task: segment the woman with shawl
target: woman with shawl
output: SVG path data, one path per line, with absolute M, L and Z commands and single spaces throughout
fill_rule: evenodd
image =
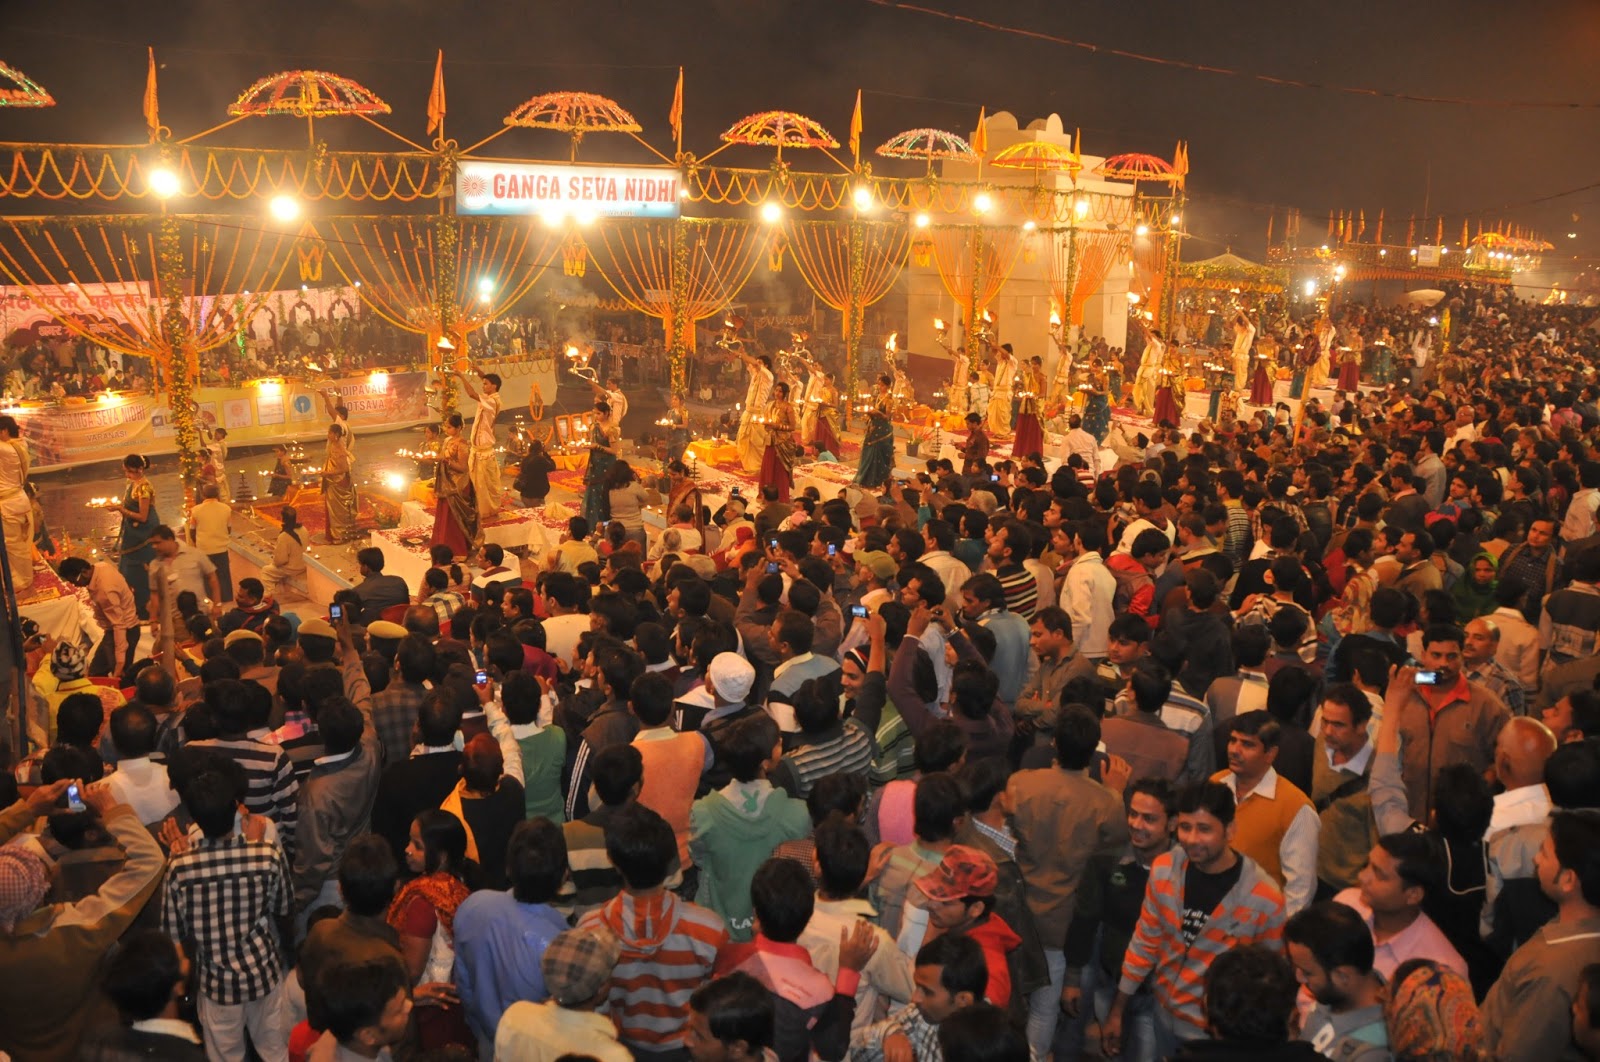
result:
M 437 505 L 431 545 L 445 545 L 450 548 L 454 559 L 464 558 L 477 546 L 480 529 L 466 446 L 461 437 L 464 421 L 459 413 L 452 413 L 444 424 L 445 437 L 439 452 L 436 479 Z
M 1498 563 L 1494 555 L 1482 550 L 1473 556 L 1465 574 L 1455 582 L 1450 591 L 1457 607 L 1457 622 L 1464 623 L 1472 619 L 1488 615 L 1497 609 L 1496 594 L 1498 583 Z
M 408 872 L 414 876 L 397 891 L 385 918 L 399 936 L 403 960 L 415 990 L 417 1028 L 421 1049 L 432 1049 L 454 1044 L 472 1047 L 474 1040 L 452 981 L 454 959 L 453 924 L 456 913 L 470 893 L 462 877 L 467 864 L 467 833 L 460 819 L 449 812 L 433 808 L 419 813 L 411 824 L 405 858 Z

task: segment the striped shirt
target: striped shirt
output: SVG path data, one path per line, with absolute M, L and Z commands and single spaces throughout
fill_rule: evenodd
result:
M 1020 564 L 1011 567 L 995 569 L 994 574 L 1002 585 L 1007 610 L 1020 616 L 1025 620 L 1031 620 L 1038 605 L 1038 583 L 1033 574 Z
M 873 763 L 873 740 L 860 722 L 852 717 L 813 740 L 800 745 L 785 753 L 771 775 L 771 780 L 795 797 L 806 799 L 817 779 L 827 775 L 842 772 L 854 775 L 863 775 Z
M 284 969 L 274 920 L 290 912 L 290 869 L 282 848 L 268 841 L 248 841 L 236 832 L 220 839 L 202 839 L 170 862 L 164 887 L 161 915 L 163 931 L 176 940 L 192 940 L 200 990 L 213 1002 L 223 1005 L 236 1005 L 259 999 L 271 992 L 282 980 Z
M 1203 1037 L 1206 1026 L 1203 1007 L 1205 974 L 1214 958 L 1237 945 L 1258 942 L 1274 945 L 1281 940 L 1285 918 L 1283 897 L 1276 884 L 1257 864 L 1240 854 L 1241 876 L 1199 929 L 1192 943 L 1185 943 L 1185 883 L 1189 860 L 1181 845 L 1156 859 L 1152 866 L 1141 912 L 1123 962 L 1119 990 L 1131 996 L 1149 979 L 1158 1003 L 1171 1016 L 1178 1038 L 1185 1040 Z
M 298 787 L 290 758 L 282 748 L 267 742 L 245 738 L 236 740 L 218 739 L 204 739 L 191 742 L 190 747 L 215 749 L 239 764 L 247 777 L 248 787 L 244 802 L 246 809 L 252 813 L 265 815 L 275 821 L 290 857 L 297 826 L 297 795 Z
M 619 1039 L 635 1050 L 662 1052 L 683 1048 L 691 994 L 711 978 L 718 954 L 730 941 L 724 921 L 712 911 L 665 892 L 641 897 L 626 892 L 579 919 L 577 929 L 607 928 L 620 939 L 622 951 L 613 970 L 609 991 L 609 1012 L 619 1029 Z

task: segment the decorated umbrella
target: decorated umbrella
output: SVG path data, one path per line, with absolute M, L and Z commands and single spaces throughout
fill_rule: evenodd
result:
M 282 115 L 306 118 L 310 135 L 314 143 L 313 123 L 315 118 L 354 115 L 373 123 L 371 116 L 391 114 L 391 108 L 371 91 L 353 80 L 327 72 L 298 70 L 278 73 L 261 79 L 247 89 L 226 111 L 235 120 L 257 116 Z
M 875 150 L 880 157 L 912 160 L 925 159 L 930 173 L 934 160 L 952 160 L 964 162 L 978 162 L 978 155 L 967 141 L 954 133 L 932 128 L 918 128 L 897 134 Z
M 1077 152 L 1068 147 L 1044 141 L 1021 141 L 1007 147 L 994 156 L 990 164 L 996 167 L 1010 169 L 1031 169 L 1037 179 L 1047 172 L 1065 172 L 1074 179 L 1083 166 Z
M 775 146 L 780 162 L 783 148 L 814 148 L 826 151 L 839 147 L 839 142 L 816 121 L 794 112 L 768 111 L 750 115 L 737 122 L 720 136 L 725 145 Z
M 55 105 L 55 100 L 46 90 L 21 72 L 3 62 L 0 62 L 0 107 L 49 107 Z
M 1156 156 L 1137 153 L 1128 153 L 1107 158 L 1093 172 L 1102 178 L 1138 181 L 1159 181 L 1169 183 L 1181 182 L 1183 175 L 1170 163 Z
M 513 127 L 551 129 L 569 134 L 571 138 L 571 157 L 575 160 L 578 144 L 587 132 L 611 132 L 637 134 L 642 128 L 632 114 L 611 99 L 594 93 L 564 91 L 543 94 L 533 97 L 511 112 L 504 120 L 504 126 Z

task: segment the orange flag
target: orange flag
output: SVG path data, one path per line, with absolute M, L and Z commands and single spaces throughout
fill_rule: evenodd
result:
M 974 133 L 971 145 L 975 153 L 982 157 L 987 151 L 986 109 L 981 107 L 977 127 Z
M 1381 245 L 1383 241 L 1384 213 L 1384 209 L 1380 207 L 1380 212 L 1378 216 L 1376 233 L 1374 242 Z
M 849 137 L 849 143 L 855 163 L 859 163 L 860 153 L 860 141 L 863 127 L 862 110 L 862 94 L 859 88 L 851 121 Z
M 442 48 L 437 55 L 436 68 L 427 106 L 428 123 L 426 131 L 429 136 L 442 129 L 446 110 L 445 87 L 442 64 Z
M 152 47 L 149 52 L 147 83 L 143 99 L 143 110 L 152 142 L 158 139 L 160 127 L 158 108 L 157 79 L 157 70 Z
M 682 131 L 684 78 L 683 69 L 680 65 L 673 101 L 669 115 L 669 123 L 671 127 L 676 145 L 681 149 Z

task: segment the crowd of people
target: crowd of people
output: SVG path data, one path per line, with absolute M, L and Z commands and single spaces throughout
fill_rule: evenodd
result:
M 545 557 L 440 541 L 420 592 L 385 571 L 381 550 L 359 552 L 360 581 L 313 619 L 284 613 L 259 579 L 239 579 L 227 608 L 210 558 L 157 524 L 148 541 L 177 597 L 154 651 L 139 647 L 136 592 L 112 561 L 62 563 L 119 638 L 93 662 L 78 645 L 30 640 L 29 756 L 15 764 L 0 828 L 0 1047 L 14 1058 L 424 1058 L 720 1060 L 1330 1059 L 1513 1062 L 1600 1058 L 1600 347 L 1569 311 L 1465 293 L 1449 355 L 1283 421 L 1159 425 L 1106 469 L 1080 420 L 1054 455 L 973 453 L 992 407 L 976 410 L 963 469 L 936 458 L 911 479 L 890 470 L 857 502 L 764 486 L 711 510 L 680 463 L 670 477 L 670 526 L 656 534 L 628 522 L 644 488 L 620 459 L 599 480 L 609 525 L 578 517 Z M 1337 323 L 1362 338 L 1391 325 L 1389 311 L 1352 306 Z

